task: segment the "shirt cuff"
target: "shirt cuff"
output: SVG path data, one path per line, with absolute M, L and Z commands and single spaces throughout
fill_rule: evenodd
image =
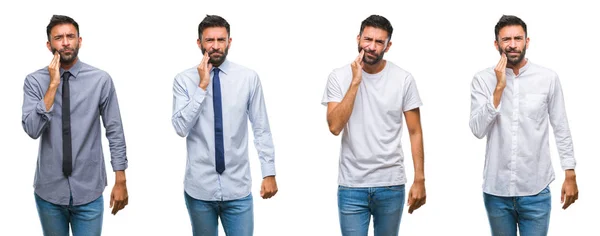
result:
M 264 178 L 268 176 L 276 176 L 275 167 L 274 163 L 269 163 L 267 164 L 263 164 L 261 165 L 262 177 Z
M 128 168 L 128 162 L 126 158 L 125 159 L 124 161 L 115 161 L 111 160 L 111 163 L 113 171 L 120 171 L 124 170 Z
M 576 163 L 575 159 L 574 158 L 570 158 L 572 159 L 561 160 L 561 166 L 563 171 L 570 169 L 575 169 Z
M 501 100 L 497 108 L 494 106 L 493 101 L 493 97 L 492 97 L 489 102 L 487 108 L 488 106 L 488 111 L 493 114 L 497 113 L 499 112 L 502 105 L 502 104 Z
M 193 101 L 193 112 L 196 113 L 200 108 L 202 104 L 202 102 L 206 96 L 207 94 L 207 90 L 203 90 L 202 88 L 198 87 L 197 88 L 192 97 Z
M 52 105 L 48 111 L 46 111 L 46 107 L 44 101 L 42 100 L 39 102 L 38 103 L 36 108 L 36 112 L 44 117 L 45 120 L 50 120 L 50 115 L 53 110 L 54 104 Z

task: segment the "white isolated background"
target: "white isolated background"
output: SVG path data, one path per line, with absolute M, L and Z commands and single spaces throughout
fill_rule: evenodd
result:
M 80 52 L 80 60 L 109 72 L 116 86 L 125 129 L 129 167 L 126 171 L 130 205 L 113 217 L 107 205 L 115 177 L 108 166 L 109 185 L 105 191 L 104 235 L 191 235 L 191 227 L 183 196 L 183 180 L 186 160 L 185 139 L 176 135 L 171 124 L 173 79 L 176 74 L 199 63 L 202 55 L 196 45 L 197 25 L 207 13 L 221 15 L 231 23 L 232 45 L 228 59 L 256 70 L 262 80 L 275 146 L 279 193 L 272 199 L 264 200 L 259 197 L 261 179 L 258 159 L 251 139 L 249 145 L 253 182 L 255 235 L 340 235 L 336 193 L 340 138 L 329 134 L 325 118 L 326 109 L 320 102 L 329 72 L 350 62 L 357 56 L 356 39 L 361 21 L 371 14 L 379 14 L 389 18 L 394 28 L 393 45 L 385 58 L 411 72 L 415 77 L 424 105 L 421 109 L 425 145 L 427 204 L 412 214 L 403 213 L 400 235 L 490 235 L 481 189 L 485 142 L 474 137 L 468 126 L 470 103 L 470 84 L 474 73 L 497 63 L 499 56 L 493 45 L 493 27 L 502 14 L 513 14 L 522 18 L 529 26 L 530 45 L 527 56 L 531 61 L 553 69 L 560 75 L 578 163 L 576 170 L 581 199 L 565 211 L 560 208 L 560 192 L 564 174 L 560 167 L 553 136 L 550 141 L 556 179 L 551 185 L 553 205 L 549 235 L 600 235 L 593 223 L 599 209 L 597 135 L 600 131 L 598 123 L 598 58 L 598 25 L 600 17 L 589 1 L 297 1 L 107 1 L 4 1 L 0 4 L 1 44 L 0 69 L 2 76 L 0 135 L 2 143 L 0 180 L 2 186 L 0 220 L 0 235 L 42 235 L 35 205 L 32 186 L 39 140 L 32 140 L 23 131 L 20 123 L 24 79 L 26 75 L 49 64 L 52 56 L 47 50 L 45 28 L 52 14 L 66 14 L 78 21 L 83 42 Z M 412 162 L 406 130 L 403 139 L 408 175 L 407 193 L 413 180 Z M 107 165 L 110 157 L 106 139 L 102 137 Z

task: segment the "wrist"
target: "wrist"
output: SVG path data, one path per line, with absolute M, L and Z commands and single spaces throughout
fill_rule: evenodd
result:
M 200 83 L 199 86 L 201 89 L 206 90 L 206 89 L 208 85 L 208 83 L 204 84 L 205 83 Z
M 569 170 L 565 170 L 565 180 L 574 180 L 576 179 L 576 175 L 574 170 L 572 169 L 567 169 Z
M 425 180 L 424 176 L 415 176 L 414 181 L 412 182 L 417 183 L 424 183 L 425 181 Z

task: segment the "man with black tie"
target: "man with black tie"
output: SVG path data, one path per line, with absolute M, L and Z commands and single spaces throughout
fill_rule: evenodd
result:
M 47 27 L 47 48 L 54 56 L 49 66 L 29 74 L 25 79 L 22 124 L 26 133 L 33 139 L 41 138 L 34 183 L 35 199 L 44 235 L 69 235 L 69 226 L 71 226 L 73 235 L 101 235 L 104 204 L 102 194 L 107 184 L 107 180 L 101 141 L 100 116 L 102 118 L 110 148 L 112 168 L 116 176 L 116 181 L 112 190 L 110 204 L 114 215 L 128 204 L 128 197 L 125 179 L 125 171 L 127 167 L 126 146 L 117 98 L 113 82 L 109 74 L 78 60 L 78 53 L 82 40 L 80 36 L 78 23 L 68 16 L 54 15 Z

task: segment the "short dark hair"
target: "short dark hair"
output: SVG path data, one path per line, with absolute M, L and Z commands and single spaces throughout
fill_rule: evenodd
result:
M 202 37 L 202 33 L 204 29 L 214 27 L 225 27 L 227 31 L 228 37 L 230 34 L 230 26 L 228 22 L 223 18 L 219 16 L 215 15 L 207 15 L 200 23 L 198 27 L 198 38 L 201 39 Z
M 390 40 L 392 35 L 393 29 L 393 28 L 389 20 L 382 16 L 378 15 L 372 15 L 362 21 L 360 31 L 360 35 L 362 35 L 364 28 L 368 26 L 385 30 L 388 34 L 388 40 Z
M 53 15 L 48 25 L 47 26 L 47 33 L 48 41 L 50 41 L 50 36 L 52 28 L 57 25 L 66 24 L 72 24 L 75 28 L 79 37 L 79 26 L 77 22 L 73 19 L 70 17 L 62 15 Z
M 524 21 L 520 19 L 520 18 L 513 15 L 503 15 L 498 22 L 495 27 L 495 40 L 498 40 L 499 31 L 503 28 L 507 26 L 509 26 L 518 25 L 522 27 L 525 33 L 525 37 L 527 37 L 527 27 Z

